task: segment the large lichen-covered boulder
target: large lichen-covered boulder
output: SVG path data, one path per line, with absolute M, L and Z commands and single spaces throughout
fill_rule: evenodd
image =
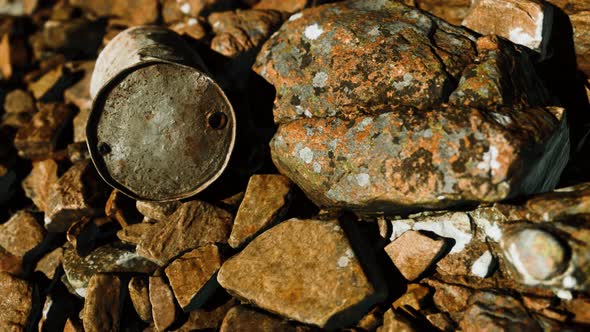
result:
M 522 48 L 502 39 L 492 36 L 478 38 L 466 29 L 453 26 L 429 14 L 395 1 L 348 1 L 312 8 L 293 15 L 265 44 L 253 68 L 276 88 L 274 118 L 279 128 L 270 145 L 274 163 L 281 172 L 297 183 L 316 204 L 325 207 L 338 207 L 369 211 L 405 211 L 426 208 L 440 208 L 475 201 L 493 202 L 521 194 L 550 190 L 554 187 L 567 160 L 569 141 L 564 109 L 551 106 L 551 99 Z

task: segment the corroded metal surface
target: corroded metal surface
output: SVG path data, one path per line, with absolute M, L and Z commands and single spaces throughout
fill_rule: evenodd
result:
M 218 85 L 205 73 L 206 69 L 197 55 L 192 52 L 177 35 L 168 30 L 154 27 L 140 27 L 126 30 L 116 37 L 107 46 L 97 61 L 91 84 L 91 94 L 94 98 L 93 109 L 87 128 L 88 143 L 92 158 L 101 176 L 112 186 L 137 199 L 163 201 L 185 198 L 198 193 L 220 176 L 226 166 L 233 148 L 235 136 L 235 118 L 231 105 Z

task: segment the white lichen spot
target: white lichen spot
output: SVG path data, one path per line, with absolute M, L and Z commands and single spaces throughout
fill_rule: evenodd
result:
M 570 276 L 566 276 L 563 280 L 562 283 L 564 288 L 571 289 L 575 288 L 577 285 L 577 281 L 574 277 Z
M 332 140 L 328 143 L 328 146 L 330 150 L 335 150 L 337 147 L 338 143 L 338 139 L 334 139 Z
M 512 123 L 512 119 L 508 116 L 503 114 L 492 112 L 491 114 L 498 123 L 503 126 L 507 126 L 511 124 Z
M 86 292 L 87 288 L 76 288 L 75 291 L 78 295 L 84 298 L 85 298 L 86 294 Z
M 483 170 L 487 171 L 492 170 L 492 171 L 497 170 L 499 169 L 501 165 L 498 160 L 499 154 L 498 149 L 494 146 L 490 146 L 489 150 L 488 151 L 484 153 L 482 162 L 478 163 L 477 168 Z
M 396 239 L 404 233 L 412 229 L 411 225 L 406 222 L 402 220 L 393 220 L 392 222 L 391 220 L 392 229 L 392 233 L 390 237 L 390 241 L 394 241 Z
M 45 214 L 44 221 L 45 226 L 49 225 L 51 222 L 51 218 L 50 218 L 46 215 Z
M 402 81 L 400 82 L 394 82 L 393 85 L 397 90 L 400 90 L 409 86 L 410 86 L 411 83 L 413 79 L 413 75 L 409 73 L 405 73 L 402 78 Z
M 313 152 L 310 148 L 306 147 L 299 151 L 299 158 L 301 159 L 307 164 L 311 163 L 313 159 Z
M 320 71 L 316 73 L 312 81 L 312 85 L 317 88 L 321 88 L 325 87 L 327 83 L 328 77 L 327 73 L 322 71 Z
M 122 266 L 129 266 L 130 262 L 138 258 L 140 256 L 139 255 L 133 252 L 124 252 L 115 262 L 116 264 Z
M 313 169 L 315 173 L 321 173 L 322 167 L 321 169 L 321 165 L 318 162 L 314 162 L 313 165 Z
M 413 229 L 416 230 L 430 231 L 442 237 L 451 238 L 455 240 L 455 244 L 450 252 L 451 254 L 458 253 L 464 250 L 467 245 L 472 239 L 472 234 L 461 230 L 455 226 L 452 220 L 446 220 L 440 221 L 436 221 L 428 222 L 419 222 L 415 223 Z
M 339 232 L 343 229 L 338 225 L 334 225 L 333 230 Z
M 294 21 L 301 18 L 304 15 L 300 12 L 294 14 L 289 17 L 288 21 Z
M 180 6 L 180 10 L 183 14 L 188 15 L 190 13 L 191 9 L 191 5 L 188 3 L 184 3 Z
M 560 299 L 567 300 L 572 300 L 573 298 L 573 296 L 571 292 L 566 290 L 558 290 L 556 294 Z
M 306 117 L 311 118 L 313 115 L 309 110 L 305 109 L 304 112 L 303 112 Z
M 306 38 L 311 40 L 315 40 L 320 37 L 323 32 L 323 29 L 317 24 L 314 24 L 307 26 L 304 31 L 304 34 Z
M 198 22 L 198 20 L 194 18 L 190 18 L 187 20 L 187 24 L 190 26 L 193 26 L 197 24 Z
M 370 185 L 370 178 L 369 174 L 365 173 L 361 173 L 356 175 L 356 180 L 359 186 L 364 187 L 365 187 Z
M 346 257 L 352 258 L 353 256 L 354 258 L 354 254 L 352 250 L 351 249 L 347 249 L 345 252 Z
M 482 278 L 484 278 L 488 276 L 490 272 L 492 264 L 493 258 L 493 257 L 490 252 L 491 251 L 486 251 L 474 262 L 471 268 L 471 273 L 476 276 Z
M 53 302 L 51 298 L 50 297 L 44 306 L 44 310 L 43 308 L 42 314 L 44 318 L 47 318 L 47 316 L 53 304 Z
M 343 256 L 339 258 L 337 263 L 339 267 L 343 268 L 347 266 L 349 264 L 350 258 L 346 256 Z
M 375 37 L 380 35 L 381 33 L 379 29 L 379 26 L 374 26 L 368 33 L 368 35 Z
M 303 107 L 302 107 L 298 105 L 295 108 L 295 110 L 298 115 L 302 115 L 304 111 Z
M 356 130 L 358 131 L 362 131 L 365 130 L 366 127 L 373 123 L 373 119 L 371 118 L 365 118 L 356 126 Z

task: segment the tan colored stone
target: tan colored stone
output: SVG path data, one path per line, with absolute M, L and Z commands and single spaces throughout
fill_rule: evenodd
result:
M 9 252 L 14 255 L 22 258 L 30 251 L 39 245 L 43 240 L 45 236 L 45 231 L 35 216 L 28 212 L 21 210 L 16 213 L 6 222 L 0 225 L 0 245 Z
M 551 17 L 545 18 L 545 6 L 542 1 L 534 0 L 473 0 L 469 13 L 463 21 L 462 25 L 482 34 L 487 35 L 493 34 L 506 38 L 513 42 L 527 47 L 534 50 L 540 51 L 542 45 L 543 37 L 547 32 L 543 30 L 545 20 Z
M 487 292 L 480 292 L 473 295 L 469 301 L 470 305 L 465 311 L 463 318 L 459 323 L 461 330 L 466 332 L 511 330 L 520 331 L 541 331 L 541 327 L 528 313 L 522 304 L 517 300 L 509 296 Z
M 155 227 L 149 232 L 144 235 L 137 247 L 137 253 L 162 265 L 175 256 L 186 250 L 212 243 L 227 243 L 232 223 L 232 216 L 226 211 L 204 202 L 198 201 L 190 201 L 181 205 L 162 225 L 162 227 Z
M 139 277 L 132 277 L 128 285 L 129 294 L 134 308 L 139 317 L 145 322 L 151 322 L 152 318 L 152 310 L 149 295 L 149 284 L 146 278 Z
M 380 279 L 371 268 L 372 263 L 366 260 L 365 271 L 339 223 L 334 221 L 307 220 L 291 219 L 273 227 L 256 238 L 238 254 L 224 263 L 218 274 L 218 282 L 232 294 L 264 309 L 304 323 L 316 325 L 330 329 L 345 326 L 360 319 L 372 305 L 382 300 L 384 295 Z M 351 230 L 350 235 L 357 230 Z
M 258 9 L 271 10 L 275 10 L 290 13 L 295 13 L 305 8 L 311 2 L 307 0 L 261 0 L 254 5 L 253 8 Z
M 234 248 L 241 247 L 263 231 L 279 221 L 286 211 L 288 206 L 292 184 L 289 179 L 281 175 L 253 175 L 250 179 L 243 199 L 238 210 L 228 242 Z
M 47 159 L 42 161 L 33 161 L 33 166 L 30 174 L 22 181 L 22 187 L 25 192 L 25 195 L 31 199 L 35 205 L 43 212 L 47 211 L 47 203 L 51 187 L 58 181 L 58 165 L 53 159 Z
M 71 64 L 71 71 L 76 75 L 81 75 L 81 79 L 70 87 L 64 91 L 64 98 L 66 102 L 74 104 L 79 110 L 86 110 L 90 109 L 92 105 L 92 101 L 89 90 L 90 88 L 90 82 L 94 67 L 95 61 L 86 61 L 82 62 Z
M 29 92 L 24 90 L 17 89 L 7 93 L 4 102 L 4 111 L 7 113 L 35 113 L 36 109 L 35 102 L 32 96 Z
M 117 232 L 117 237 L 124 242 L 134 245 L 136 245 L 140 243 L 142 237 L 147 234 L 153 231 L 152 229 L 156 226 L 157 222 L 140 222 L 142 223 L 132 224 L 125 227 L 121 230 Z
M 21 157 L 29 159 L 44 159 L 51 158 L 54 151 L 57 140 L 72 114 L 72 108 L 62 104 L 55 103 L 51 104 L 39 104 L 39 111 L 34 115 L 29 124 L 19 129 L 14 140 L 14 144 L 18 151 Z
M 28 88 L 37 100 L 47 102 L 52 101 L 56 101 L 62 98 L 63 93 L 70 81 L 69 75 L 70 75 L 69 71 L 64 66 L 60 65 L 55 68 L 50 70 L 42 75 L 39 79 L 29 84 Z
M 206 16 L 211 11 L 223 11 L 231 8 L 232 0 L 186 0 L 182 1 L 170 0 L 162 0 L 162 15 L 165 23 L 171 23 L 180 21 L 187 17 L 195 18 L 199 16 Z
M 64 328 L 63 332 L 85 332 L 82 323 L 79 319 L 72 318 L 68 318 L 64 327 Z
M 566 307 L 573 315 L 573 321 L 584 324 L 590 324 L 590 299 L 586 298 L 577 298 L 570 301 L 566 302 Z
M 395 309 L 409 307 L 417 311 L 419 311 L 423 309 L 425 303 L 428 299 L 431 294 L 431 292 L 429 288 L 419 284 L 409 284 L 405 293 L 391 305 Z
M 138 201 L 136 203 L 136 207 L 139 212 L 146 217 L 158 221 L 166 220 L 183 204 L 178 201 L 162 202 Z
M 25 281 L 12 276 L 8 273 L 0 272 L 0 325 L 3 330 L 13 332 L 26 331 L 29 326 L 33 307 L 33 291 L 31 286 Z
M 102 214 L 102 206 L 105 198 L 102 189 L 104 185 L 96 172 L 95 168 L 89 160 L 85 160 L 75 164 L 59 178 L 59 180 L 51 187 L 47 204 L 47 210 L 45 216 L 45 227 L 52 232 L 64 232 L 75 222 L 79 221 L 83 217 L 92 217 Z
M 90 115 L 90 109 L 80 109 L 79 113 L 73 118 L 74 136 L 74 142 L 86 142 L 86 126 L 88 119 Z
M 383 325 L 377 329 L 377 332 L 412 332 L 417 331 L 407 319 L 403 316 L 397 313 L 393 309 L 389 309 L 384 313 L 383 320 Z
M 268 314 L 243 305 L 239 305 L 230 309 L 224 319 L 220 328 L 220 332 L 245 332 L 254 331 L 277 332 L 303 332 L 310 329 L 299 328 L 276 316 L 273 316 Z
M 35 270 L 40 272 L 44 274 L 48 279 L 53 280 L 55 274 L 58 267 L 62 265 L 63 257 L 63 252 L 64 252 L 63 248 L 59 247 L 44 256 L 37 262 Z
M 105 214 L 109 217 L 119 222 L 119 223 L 123 228 L 131 224 L 137 223 L 141 221 L 141 217 L 138 211 L 137 212 L 135 201 L 117 190 L 115 188 L 111 193 L 106 203 L 105 208 Z
M 440 239 L 433 239 L 417 231 L 407 231 L 384 248 L 386 252 L 394 264 L 399 270 L 405 278 L 411 281 L 415 280 L 419 277 L 430 267 L 434 264 L 444 245 L 444 241 Z
M 463 310 L 467 307 L 470 296 L 475 292 L 471 289 L 463 286 L 448 284 L 433 279 L 429 279 L 425 282 L 430 286 L 434 288 L 433 301 L 436 307 L 441 311 L 449 313 L 453 319 L 462 316 Z
M 175 259 L 166 267 L 165 272 L 175 296 L 182 309 L 187 312 L 200 307 L 215 291 L 218 285 L 216 278 L 217 272 L 221 266 L 222 260 L 218 247 L 216 245 L 211 244 L 190 251 Z
M 18 276 L 23 272 L 22 267 L 22 258 L 14 255 L 9 252 L 5 249 L 0 246 L 0 272 L 6 272 Z
M 200 40 L 204 39 L 208 36 L 208 32 L 203 22 L 195 18 L 189 18 L 184 21 L 173 24 L 169 28 L 174 31 L 181 35 L 186 35 L 196 40 Z
M 82 319 L 85 332 L 99 332 L 108 331 L 117 332 L 120 328 L 120 318 L 123 302 L 123 293 L 121 291 L 121 283 L 120 278 L 114 275 L 96 274 L 90 279 L 86 293 L 84 308 L 82 312 Z
M 231 298 L 221 304 L 208 309 L 202 308 L 191 311 L 187 320 L 176 332 L 188 332 L 198 330 L 219 330 L 223 320 L 229 310 L 240 303 L 234 298 Z
M 12 78 L 13 74 L 17 68 L 22 67 L 28 62 L 28 52 L 24 40 L 20 39 L 11 38 L 10 33 L 4 33 L 0 38 L 0 72 L 2 80 L 8 80 Z
M 230 11 L 215 13 L 208 16 L 209 23 L 212 27 L 215 35 L 211 42 L 211 49 L 230 58 L 234 58 L 250 51 L 255 53 L 275 30 L 279 28 L 283 20 L 281 13 L 275 11 L 263 10 L 238 10 L 236 11 Z
M 149 278 L 149 296 L 152 309 L 152 315 L 155 326 L 158 331 L 164 331 L 176 320 L 176 307 L 174 301 L 174 295 L 170 288 L 160 276 L 154 276 Z
M 460 25 L 462 21 L 468 13 L 471 2 L 471 0 L 404 0 L 406 4 L 415 6 L 447 21 L 455 25 Z
M 70 4 L 101 17 L 106 17 L 113 16 L 121 18 L 125 22 L 132 25 L 138 25 L 155 23 L 159 16 L 159 0 L 142 0 L 130 1 L 108 0 L 96 1 L 98 0 L 69 0 Z
M 444 332 L 451 332 L 456 330 L 455 324 L 453 320 L 450 318 L 448 314 L 444 313 L 434 313 L 436 314 L 432 314 L 426 315 L 426 319 L 435 327 Z
M 358 322 L 356 326 L 364 331 L 374 331 L 383 324 L 383 316 L 381 308 L 377 306 L 368 313 Z
M 75 163 L 85 160 L 90 159 L 90 155 L 86 142 L 78 142 L 76 143 L 68 144 L 67 149 L 67 156 L 70 161 L 70 162 Z

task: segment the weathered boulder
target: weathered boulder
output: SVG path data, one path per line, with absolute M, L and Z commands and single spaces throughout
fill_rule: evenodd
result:
M 493 202 L 523 194 L 549 190 L 554 187 L 568 159 L 569 138 L 564 109 L 548 106 L 549 99 L 528 58 L 512 44 L 490 37 L 475 38 L 470 32 L 395 1 L 366 2 L 362 1 L 347 1 L 308 9 L 291 17 L 263 47 L 253 68 L 277 89 L 273 118 L 280 126 L 271 143 L 273 161 L 279 170 L 299 185 L 316 204 L 325 207 L 339 207 L 370 211 L 401 211 L 445 207 L 473 201 Z M 482 81 L 481 74 L 490 79 Z

